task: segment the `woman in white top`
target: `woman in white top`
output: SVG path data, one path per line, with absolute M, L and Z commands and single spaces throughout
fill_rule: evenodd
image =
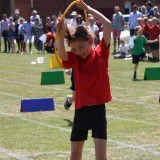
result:
M 8 31 L 8 35 L 10 46 L 10 51 L 11 53 L 15 53 L 15 42 L 14 44 L 15 36 L 15 23 L 13 21 L 13 17 L 9 17 L 9 21 L 8 26 L 9 30 Z

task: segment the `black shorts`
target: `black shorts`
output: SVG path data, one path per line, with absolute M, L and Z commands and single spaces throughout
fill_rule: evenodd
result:
M 19 35 L 19 40 L 22 41 L 24 40 L 24 35 Z
M 159 42 L 155 43 L 150 44 L 150 49 L 153 50 L 158 50 L 159 48 Z
M 140 61 L 144 59 L 142 58 L 146 57 L 146 55 L 144 52 L 139 55 L 132 55 L 132 63 L 134 64 L 138 64 L 139 62 Z
M 101 105 L 96 105 L 92 106 L 84 107 L 81 109 L 75 110 L 75 113 L 73 126 L 71 134 L 71 141 L 78 141 L 87 140 L 88 135 L 88 131 L 91 130 L 92 132 L 92 137 L 102 139 L 107 139 L 107 124 L 106 113 L 105 104 L 99 104 Z

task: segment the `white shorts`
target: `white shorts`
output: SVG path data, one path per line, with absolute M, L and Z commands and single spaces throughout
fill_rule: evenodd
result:
M 26 43 L 28 39 L 30 43 L 31 41 L 32 43 L 32 36 L 24 35 L 24 42 Z

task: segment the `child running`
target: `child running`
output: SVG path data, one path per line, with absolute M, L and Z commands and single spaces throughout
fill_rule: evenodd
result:
M 75 110 L 74 121 L 72 130 L 71 135 L 71 153 L 70 160 L 82 160 L 82 151 L 84 144 L 85 140 L 87 140 L 88 132 L 90 129 L 92 132 L 92 136 L 94 141 L 95 149 L 95 160 L 107 160 L 106 146 L 107 138 L 107 125 L 105 103 L 111 101 L 112 97 L 111 98 L 110 87 L 108 72 L 108 61 L 110 50 L 111 28 L 111 22 L 105 16 L 82 1 L 81 1 L 76 5 L 81 9 L 85 10 L 94 16 L 103 26 L 103 37 L 99 45 L 94 49 L 94 38 L 91 34 L 84 26 L 80 26 L 76 27 L 74 31 L 69 31 L 66 26 L 63 20 L 57 23 L 57 27 L 58 35 L 57 39 L 58 45 L 58 53 L 62 61 L 63 66 L 74 69 L 74 78 L 76 94 L 75 97 Z M 66 36 L 68 43 L 72 50 L 66 53 L 64 42 Z
M 136 80 L 137 78 L 137 70 L 140 59 L 144 60 L 143 59 L 145 54 L 143 53 L 145 53 L 144 44 L 147 43 L 154 43 L 158 42 L 158 39 L 152 40 L 147 40 L 145 36 L 143 34 L 142 36 L 143 30 L 141 26 L 137 26 L 135 29 L 135 34 L 133 38 L 134 40 L 134 46 L 131 52 L 132 54 L 132 62 L 134 65 L 134 69 L 133 80 Z

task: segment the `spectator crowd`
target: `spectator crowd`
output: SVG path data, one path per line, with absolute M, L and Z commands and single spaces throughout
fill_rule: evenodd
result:
M 47 17 L 45 18 L 45 22 L 42 21 L 41 17 L 36 10 L 33 10 L 31 16 L 26 19 L 26 20 L 22 17 L 21 16 L 19 12 L 15 12 L 15 17 L 8 17 L 6 13 L 2 15 L 2 20 L 0 21 L 0 45 L 2 40 L 3 37 L 4 43 L 4 50 L 2 52 L 1 48 L 2 50 L 1 44 L 0 46 L 0 50 L 1 52 L 6 53 L 19 53 L 21 54 L 28 53 L 32 54 L 32 43 L 36 49 L 38 54 L 41 54 L 43 50 L 43 47 L 45 47 L 46 51 L 52 53 L 53 53 L 55 33 L 56 33 L 56 26 L 58 18 L 55 14 L 51 17 Z M 82 16 L 75 11 L 74 11 L 70 14 L 71 18 L 66 20 L 67 24 L 70 28 L 81 25 L 86 25 L 85 21 Z M 99 34 L 98 34 L 100 30 L 100 24 L 95 20 L 93 16 L 89 14 L 88 17 L 89 23 L 88 27 L 95 36 L 95 44 L 96 46 L 99 42 Z M 44 41 L 40 38 L 44 33 L 46 36 L 45 40 L 46 44 L 44 46 Z M 29 43 L 29 45 L 25 44 Z
M 158 6 L 153 6 L 151 2 L 149 1 L 145 3 L 147 4 L 141 6 L 140 9 L 141 10 L 138 10 L 138 6 L 135 3 L 132 7 L 132 10 L 129 15 L 129 22 L 128 20 L 129 27 L 130 37 L 133 37 L 136 33 L 136 29 L 139 25 L 143 30 L 142 35 L 144 35 L 147 40 L 153 40 L 157 39 L 159 41 L 158 42 L 151 44 L 144 44 L 145 53 L 142 53 L 143 56 L 141 57 L 151 59 L 152 62 L 159 62 L 159 46 L 160 26 L 160 14 Z M 125 24 L 123 15 L 120 11 L 120 10 L 119 6 L 115 6 L 114 9 L 115 12 L 112 17 L 112 21 L 113 41 L 113 54 L 116 54 L 118 50 L 119 52 L 120 42 L 120 36 Z M 118 46 L 117 44 L 118 41 Z
M 47 43 L 45 47 L 52 47 L 47 49 L 46 48 L 47 52 L 53 52 L 53 47 L 54 41 L 56 30 L 56 26 L 58 18 L 54 15 L 50 17 L 46 17 L 44 23 L 41 18 L 41 17 L 36 10 L 33 10 L 30 17 L 29 16 L 26 20 L 20 15 L 19 11 L 15 13 L 15 17 L 8 17 L 7 14 L 3 14 L 0 23 L 0 51 L 6 53 L 16 53 L 16 52 L 21 54 L 28 53 L 32 54 L 32 44 L 36 49 L 38 54 L 41 54 L 43 50 L 44 42 L 39 38 L 44 34 L 52 38 L 47 39 Z M 139 12 L 137 5 L 135 3 L 132 7 L 132 11 L 129 15 L 129 23 L 128 21 L 130 34 L 131 38 L 135 34 L 135 30 L 137 26 L 141 26 L 143 30 L 143 35 L 149 40 L 159 39 L 160 31 L 160 14 L 158 6 L 153 6 L 151 2 L 148 1 L 145 5 L 142 5 Z M 126 42 L 120 39 L 121 32 L 124 28 L 125 23 L 123 15 L 120 10 L 120 6 L 116 6 L 113 8 L 115 13 L 113 14 L 112 19 L 113 46 L 113 53 L 115 54 L 120 51 L 119 47 L 122 46 L 121 42 L 125 43 Z M 96 46 L 100 41 L 100 33 L 103 27 L 91 14 L 88 14 L 88 27 L 91 31 L 94 36 L 94 45 Z M 153 62 L 159 62 L 159 42 L 152 44 L 145 44 L 145 54 L 151 56 Z M 82 25 L 86 25 L 85 20 L 82 16 L 75 11 L 72 11 L 70 19 L 66 21 L 69 28 L 73 28 L 75 26 Z M 2 51 L 1 43 L 3 37 L 4 43 L 4 50 Z M 29 43 L 29 45 L 25 44 Z

